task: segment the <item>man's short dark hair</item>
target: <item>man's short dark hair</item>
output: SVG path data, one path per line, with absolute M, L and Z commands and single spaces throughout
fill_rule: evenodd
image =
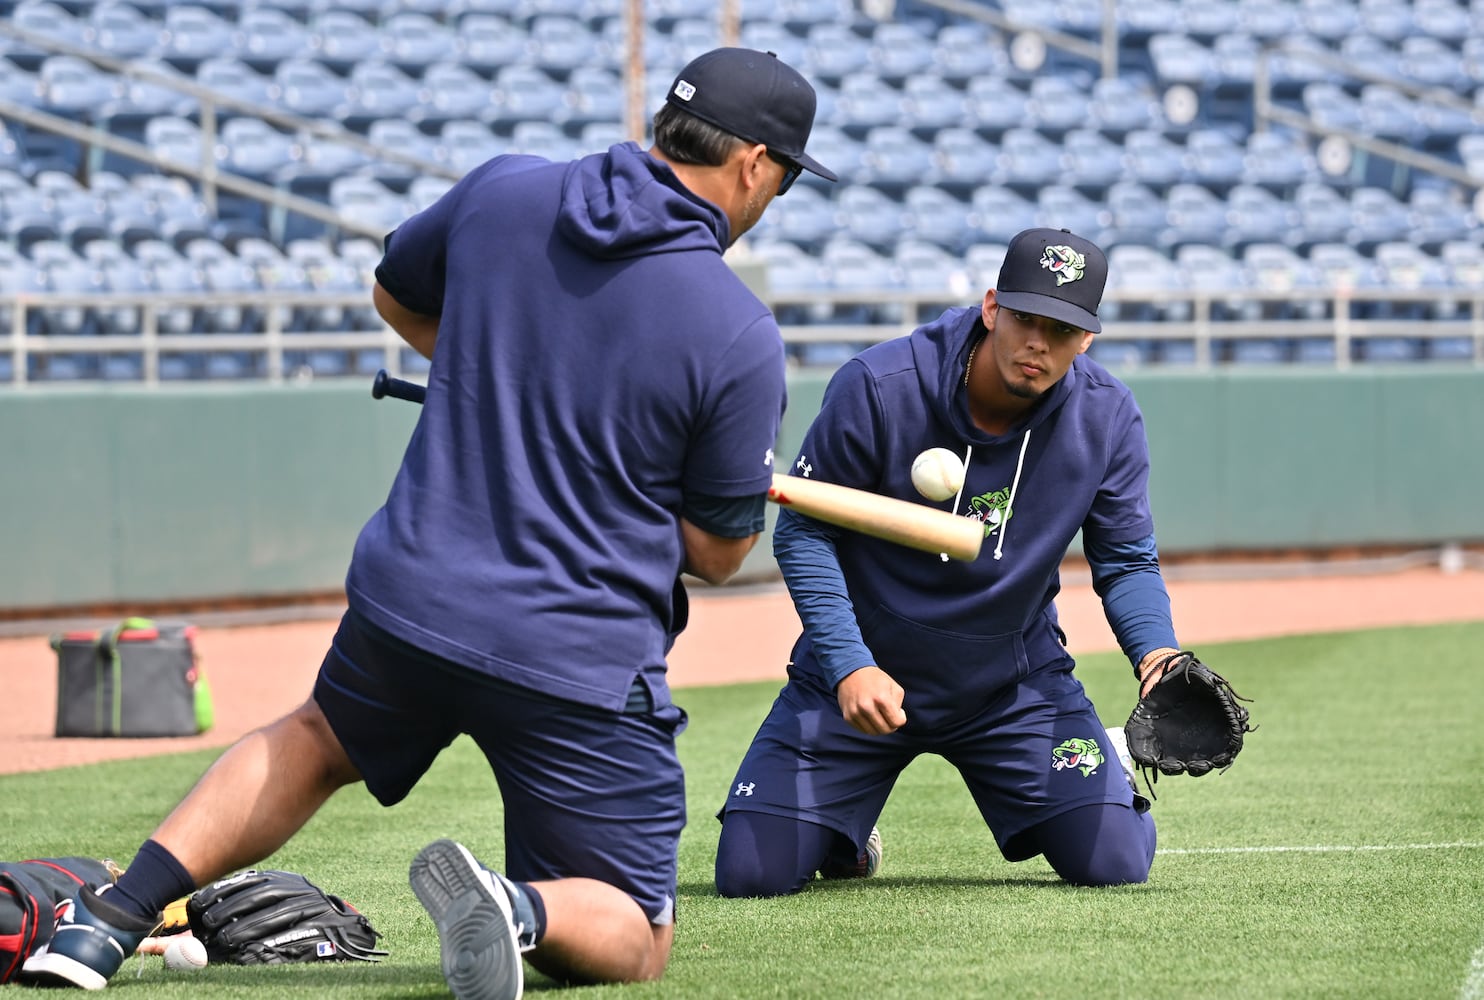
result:
M 655 146 L 668 158 L 676 162 L 706 166 L 721 166 L 743 140 L 671 104 L 666 103 L 653 116 L 652 125 Z

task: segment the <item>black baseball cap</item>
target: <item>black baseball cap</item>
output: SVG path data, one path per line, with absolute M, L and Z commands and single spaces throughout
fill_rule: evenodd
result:
M 816 92 L 803 76 L 771 53 L 739 48 L 717 48 L 694 59 L 682 69 L 667 92 L 666 102 L 743 140 L 766 145 L 771 153 L 781 156 L 832 182 L 837 176 L 804 152 L 816 110 Z
M 1039 228 L 1022 231 L 1012 238 L 1001 268 L 996 289 L 996 303 L 1012 310 L 1052 318 L 1089 332 L 1101 332 L 1097 311 L 1107 278 L 1107 262 L 1103 251 L 1093 243 L 1064 229 Z

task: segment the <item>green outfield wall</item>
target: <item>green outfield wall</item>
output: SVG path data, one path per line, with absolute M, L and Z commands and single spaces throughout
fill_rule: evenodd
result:
M 314 385 L 32 388 L 0 392 L 0 608 L 8 612 L 125 604 L 147 613 L 151 602 L 272 598 L 338 590 L 358 527 L 383 499 L 418 413 L 415 406 L 371 399 L 366 384 Z M 1152 501 L 1164 554 L 1484 541 L 1484 370 L 1420 370 L 1309 372 L 1279 370 L 1212 374 L 1140 374 L 1127 377 L 1145 413 L 1153 460 Z M 818 405 L 827 375 L 798 374 L 791 380 L 789 413 L 777 454 L 786 463 Z M 766 538 L 750 557 L 740 577 L 752 581 L 776 575 Z

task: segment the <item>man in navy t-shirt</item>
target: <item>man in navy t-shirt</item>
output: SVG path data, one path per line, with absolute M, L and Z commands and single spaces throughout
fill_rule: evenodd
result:
M 964 486 L 940 506 L 984 523 L 985 550 L 965 564 L 833 528 L 784 509 L 775 530 L 775 553 L 803 625 L 784 688 L 738 769 L 724 806 L 715 879 L 723 896 L 769 896 L 797 892 L 815 877 L 872 875 L 881 861 L 876 822 L 899 772 L 920 753 L 939 753 L 959 770 L 1006 859 L 1018 861 L 1041 855 L 1070 883 L 1096 885 L 1144 882 L 1152 862 L 1156 838 L 1147 800 L 1135 793 L 1120 730 L 1105 731 L 1073 670 L 1054 609 L 1061 563 L 1078 530 L 1112 629 L 1148 691 L 1178 648 L 1158 561 L 1147 494 L 1149 459 L 1141 415 L 1128 388 L 1083 354 L 1100 328 L 1097 312 L 1106 279 L 1106 257 L 1094 244 L 1064 230 L 1034 229 L 1012 239 L 996 285 L 977 307 L 951 310 L 913 334 L 866 349 L 834 374 L 794 464 L 793 474 L 922 502 L 912 480 L 913 459 L 927 448 L 947 448 L 964 459 Z
M 25 965 L 29 978 L 100 988 L 176 897 L 275 852 L 339 787 L 360 780 L 386 806 L 402 800 L 447 744 L 468 733 L 489 759 L 504 803 L 504 875 L 489 871 L 455 840 L 434 841 L 413 859 L 409 881 L 440 932 L 444 976 L 458 998 L 511 998 L 523 992 L 523 957 L 561 982 L 638 981 L 660 977 L 672 947 L 678 839 L 686 818 L 683 776 L 673 744 L 686 719 L 669 695 L 665 657 L 687 616 L 682 571 L 716 584 L 733 575 L 759 534 L 785 396 L 783 343 L 774 318 L 721 257 L 803 170 L 836 179 L 805 152 L 817 102 L 810 84 L 771 54 L 729 47 L 703 54 L 680 71 L 655 119 L 652 150 L 628 142 L 567 164 L 516 154 L 487 161 L 388 237 L 373 292 L 378 311 L 431 364 L 425 404 L 386 502 L 361 531 L 347 575 L 348 608 L 306 705 L 231 747 L 141 849 L 118 884 L 74 899 L 48 948 Z

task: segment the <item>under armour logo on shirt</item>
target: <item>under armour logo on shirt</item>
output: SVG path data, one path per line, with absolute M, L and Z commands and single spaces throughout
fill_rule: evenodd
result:
M 801 455 L 796 463 L 796 468 L 802 471 L 803 478 L 807 478 L 812 472 L 812 465 L 808 464 L 806 460 L 806 456 Z
M 739 782 L 733 797 L 744 796 L 752 796 L 755 786 L 755 782 Z

